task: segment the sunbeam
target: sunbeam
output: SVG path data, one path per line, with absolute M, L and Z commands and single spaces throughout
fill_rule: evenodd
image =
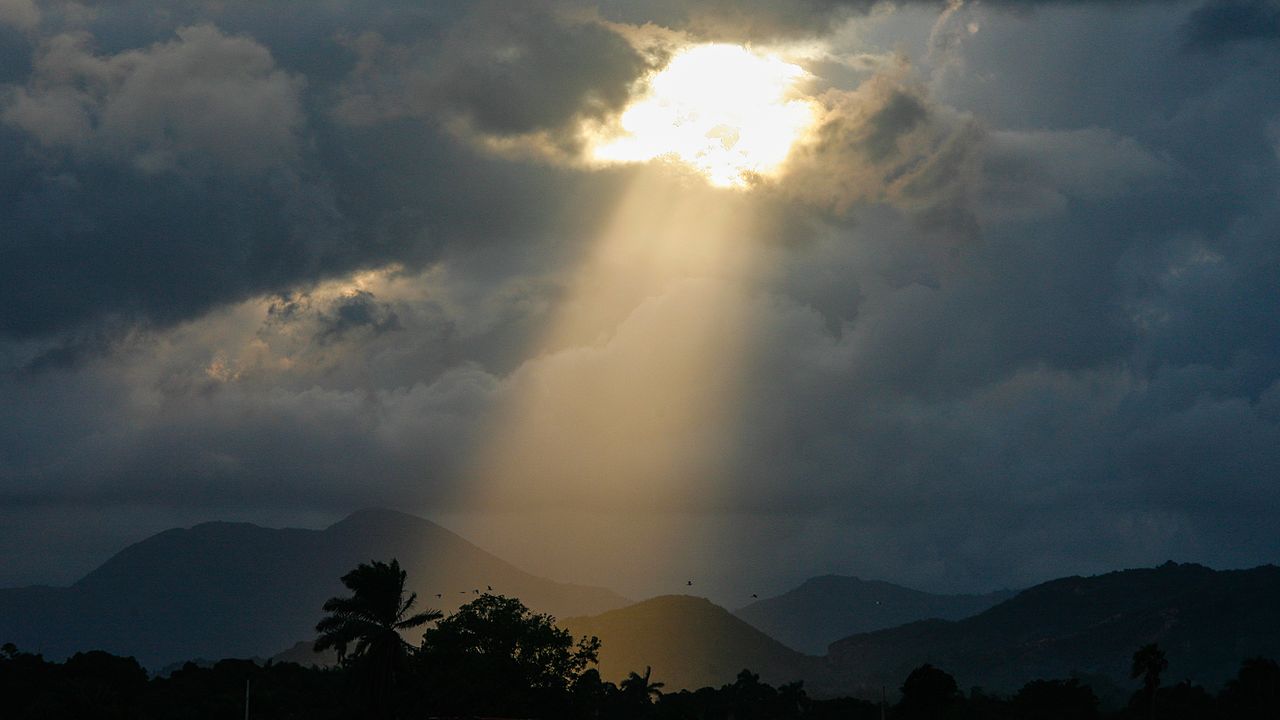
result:
M 795 92 L 806 71 L 779 58 L 735 45 L 715 44 L 686 47 L 649 78 L 611 133 L 602 134 L 589 150 L 595 160 L 607 164 L 669 160 L 635 171 L 635 178 L 571 280 L 552 321 L 528 361 L 506 379 L 503 410 L 474 466 L 475 507 L 485 508 L 485 535 L 508 533 L 494 524 L 516 522 L 524 537 L 538 536 L 539 551 L 521 559 L 554 575 L 572 566 L 575 575 L 607 579 L 619 551 L 638 544 L 648 549 L 636 574 L 653 578 L 652 591 L 706 565 L 694 547 L 711 532 L 695 515 L 724 502 L 725 477 L 737 443 L 736 409 L 750 344 L 745 312 L 760 256 L 759 199 L 746 189 L 781 166 L 816 115 L 813 103 Z
M 476 466 L 477 486 L 486 488 L 477 505 L 499 511 L 519 508 L 524 523 L 542 521 L 543 560 L 573 555 L 576 569 L 588 569 L 611 553 L 594 551 L 640 543 L 649 549 L 653 574 L 683 575 L 690 568 L 672 560 L 695 539 L 689 511 L 715 505 L 723 488 L 721 480 L 734 440 L 734 418 L 747 342 L 744 283 L 754 272 L 757 256 L 750 199 L 740 193 L 712 188 L 699 180 L 654 167 L 640 173 L 574 278 L 558 314 L 534 357 L 508 379 L 506 410 Z M 574 514 L 602 508 L 616 514 L 610 538 L 592 537 L 593 548 L 584 548 L 586 524 Z

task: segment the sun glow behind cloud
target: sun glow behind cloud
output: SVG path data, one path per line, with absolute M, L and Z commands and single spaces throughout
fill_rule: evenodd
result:
M 620 132 L 596 145 L 591 153 L 596 160 L 607 162 L 641 162 L 662 158 L 678 160 L 698 170 L 716 187 L 744 186 L 753 175 L 767 175 L 783 163 L 794 141 L 815 118 L 813 103 L 795 96 L 795 85 L 807 75 L 803 69 L 774 55 L 756 53 L 740 45 L 710 44 L 684 49 L 648 80 L 648 93 L 631 104 L 619 117 Z

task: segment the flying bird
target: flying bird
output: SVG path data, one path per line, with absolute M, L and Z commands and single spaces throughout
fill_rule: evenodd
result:
M 493 591 L 493 589 L 491 585 L 487 585 L 487 591 Z
M 686 584 L 686 586 L 691 586 L 693 585 L 693 581 L 692 580 L 688 580 Z

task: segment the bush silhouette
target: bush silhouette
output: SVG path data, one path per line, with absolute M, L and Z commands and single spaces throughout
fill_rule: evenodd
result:
M 902 698 L 895 710 L 895 717 L 905 720 L 932 720 L 949 716 L 961 697 L 955 680 L 950 674 L 929 664 L 925 664 L 912 671 L 901 687 Z
M 1280 717 L 1280 666 L 1275 661 L 1263 658 L 1252 658 L 1244 662 L 1235 679 L 1228 682 L 1223 690 L 1219 701 L 1230 717 L 1245 720 Z
M 1029 720 L 1092 720 L 1098 717 L 1098 699 L 1090 688 L 1081 684 L 1076 678 L 1069 680 L 1039 680 L 1028 683 L 1012 698 L 1011 704 L 1017 717 Z

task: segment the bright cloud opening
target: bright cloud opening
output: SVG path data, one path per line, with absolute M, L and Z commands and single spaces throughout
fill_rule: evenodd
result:
M 594 147 L 593 157 L 604 162 L 642 162 L 660 158 L 673 159 L 687 164 L 706 176 L 713 185 L 722 187 L 743 186 L 752 175 L 767 175 L 783 163 L 794 141 L 816 116 L 811 102 L 795 96 L 794 86 L 808 74 L 803 69 L 774 55 L 761 54 L 731 43 L 693 46 L 675 55 L 668 65 L 648 79 L 648 93 L 631 104 L 619 117 L 620 132 Z

